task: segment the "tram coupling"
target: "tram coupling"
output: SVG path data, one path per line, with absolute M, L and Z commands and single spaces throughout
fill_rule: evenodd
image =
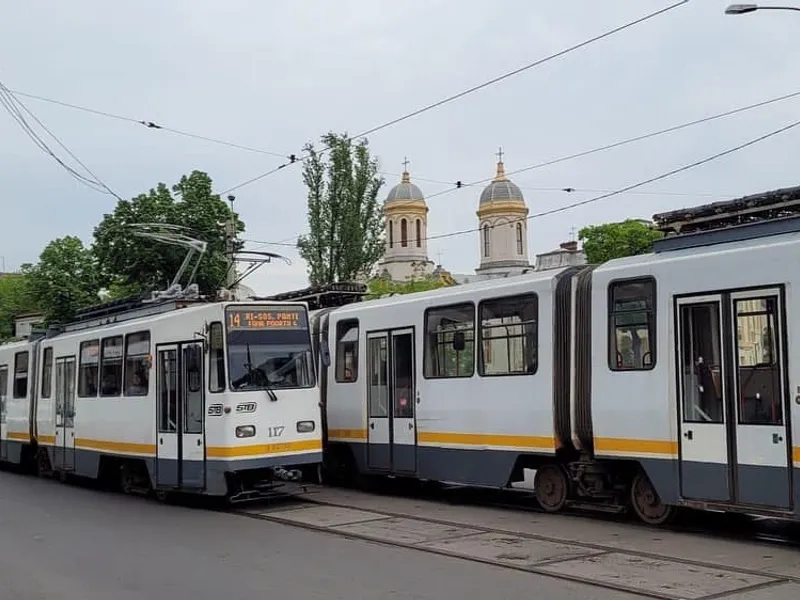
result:
M 301 471 L 297 469 L 287 469 L 283 467 L 277 467 L 273 469 L 273 474 L 275 478 L 284 481 L 289 481 L 293 482 L 302 481 L 303 475 Z

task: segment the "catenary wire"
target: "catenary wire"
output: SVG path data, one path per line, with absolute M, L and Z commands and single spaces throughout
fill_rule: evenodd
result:
M 582 206 L 598 202 L 608 198 L 626 193 L 632 190 L 670 177 L 677 174 L 690 170 L 739 151 L 799 126 L 800 120 L 798 120 L 731 148 L 722 151 L 697 161 L 676 168 L 661 174 L 609 192 L 591 198 L 527 216 L 524 220 L 531 220 L 570 210 Z M 423 239 L 427 241 L 449 238 L 479 232 L 483 229 L 479 227 L 428 236 Z M 258 240 L 243 240 L 252 243 L 283 246 L 296 247 L 296 244 L 277 242 L 266 242 Z M 485 225 L 491 230 L 499 225 Z M 296 237 L 308 234 L 301 234 Z
M 104 182 L 82 161 L 23 103 L 17 97 L 5 84 L 0 81 L 0 102 L 8 112 L 40 149 L 50 156 L 72 176 L 92 189 L 99 192 L 109 194 L 121 200 L 121 197 Z M 90 179 L 80 174 L 57 156 L 33 129 L 20 111 L 19 106 L 76 161 L 94 180 Z
M 507 176 L 529 171 L 601 152 L 723 118 L 791 99 L 800 96 L 799 90 L 753 103 L 662 129 L 601 146 L 524 167 L 508 172 Z M 147 126 L 149 128 L 171 132 L 206 141 L 247 151 L 269 155 L 284 156 L 278 153 L 197 134 L 190 133 L 126 116 L 21 91 L 13 91 L 14 94 L 110 118 Z M 492 180 L 490 178 L 464 183 L 422 177 L 415 175 L 414 180 L 446 185 L 453 187 L 430 195 L 426 199 L 449 193 L 463 187 L 475 186 Z M 644 195 L 657 195 L 727 197 L 731 194 L 642 191 L 634 193 Z M 553 191 L 599 193 L 610 191 L 568 187 L 558 188 L 540 188 L 526 187 L 520 189 L 535 191 Z M 382 175 L 401 176 L 397 173 L 381 171 Z M 279 170 L 289 165 L 282 165 L 272 171 Z
M 357 134 L 353 138 L 361 138 L 427 112 L 490 86 L 521 73 L 572 52 L 668 12 L 688 3 L 689 0 L 682 0 L 617 27 L 560 51 L 537 60 L 472 87 L 368 129 Z M 279 171 L 292 164 L 306 161 L 311 155 L 307 154 L 300 157 L 292 156 L 289 161 L 227 189 L 222 194 L 227 194 L 267 177 Z M 331 148 L 324 147 L 316 154 L 321 155 Z

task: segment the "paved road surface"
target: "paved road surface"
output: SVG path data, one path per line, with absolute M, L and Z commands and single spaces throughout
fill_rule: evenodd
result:
M 0 472 L 0 599 L 5 600 L 184 600 L 231 600 L 261 598 L 272 600 L 411 600 L 483 600 L 487 598 L 567 600 L 633 600 L 640 597 L 412 550 L 394 548 L 237 516 L 177 507 Z

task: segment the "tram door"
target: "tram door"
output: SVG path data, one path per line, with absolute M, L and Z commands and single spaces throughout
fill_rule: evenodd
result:
M 8 382 L 8 367 L 3 365 L 0 369 L 0 460 L 7 460 L 8 456 L 7 427 L 7 418 L 6 414 L 7 408 Z
M 204 411 L 204 394 L 202 361 L 203 353 L 202 343 L 192 343 L 158 346 L 157 359 L 157 391 L 158 395 L 157 410 L 158 433 L 156 478 L 158 487 L 204 489 L 206 477 L 204 429 L 203 425 Z
M 727 501 L 731 500 L 730 470 L 727 423 L 728 419 L 726 367 L 722 343 L 722 296 L 706 296 L 678 302 L 679 364 L 678 362 L 682 420 L 680 447 L 682 496 L 689 499 Z
M 687 299 L 678 302 L 681 412 L 681 433 L 680 446 L 682 495 L 687 498 L 780 508 L 791 508 L 791 466 L 789 429 L 786 421 L 787 393 L 785 386 L 786 359 L 782 342 L 785 328 L 780 289 L 766 289 Z
M 732 329 L 735 350 L 736 424 L 735 428 L 737 476 L 737 500 L 742 503 L 787 508 L 791 506 L 791 449 L 787 418 L 788 401 L 785 380 L 786 359 L 783 344 L 785 327 L 781 294 L 777 288 L 736 293 L 731 295 Z
M 74 430 L 75 420 L 76 370 L 76 361 L 74 357 L 62 357 L 55 360 L 55 426 L 54 467 L 66 471 L 75 470 L 75 434 Z
M 414 333 L 413 328 L 367 334 L 368 392 L 368 448 L 367 465 L 372 469 L 400 473 L 415 473 L 417 460 L 415 409 L 416 388 L 414 358 Z

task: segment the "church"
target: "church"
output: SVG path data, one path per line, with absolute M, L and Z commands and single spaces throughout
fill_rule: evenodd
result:
M 476 215 L 479 232 L 479 265 L 473 274 L 452 274 L 429 259 L 427 241 L 428 207 L 421 189 L 412 182 L 406 160 L 400 183 L 391 188 L 384 202 L 386 251 L 378 266 L 378 275 L 398 282 L 434 275 L 449 283 L 468 283 L 487 279 L 512 276 L 530 272 L 585 264 L 586 260 L 576 241 L 561 243 L 560 248 L 536 256 L 534 265 L 529 262 L 528 243 L 529 211 L 522 190 L 505 175 L 502 149 L 498 154 L 495 177 L 480 193 Z

